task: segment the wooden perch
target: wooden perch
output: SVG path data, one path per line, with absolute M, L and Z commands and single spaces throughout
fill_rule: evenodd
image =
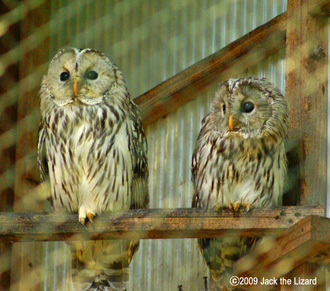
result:
M 270 21 L 231 43 L 227 46 L 184 70 L 153 88 L 142 95 L 134 99 L 142 111 L 144 127 L 165 116 L 182 105 L 197 97 L 203 90 L 207 89 L 208 86 L 234 76 L 238 74 L 280 50 L 285 48 L 286 24 L 286 13 L 283 13 Z
M 151 209 L 131 210 L 124 212 L 113 213 L 109 215 L 97 217 L 93 223 L 87 223 L 87 229 L 78 223 L 78 216 L 74 214 L 17 213 L 0 213 L 0 241 L 56 241 L 86 239 L 110 239 L 115 238 L 146 239 L 169 238 L 190 238 L 215 237 L 229 234 L 243 236 L 270 234 L 279 234 L 299 221 L 311 215 L 324 215 L 324 209 L 320 207 L 295 207 L 291 206 L 259 210 L 255 209 L 248 213 L 241 211 L 237 217 L 233 217 L 233 213 L 228 210 L 224 210 L 219 213 L 213 210 L 191 209 Z
M 330 219 L 323 217 L 309 216 L 292 226 L 280 236 L 273 240 L 268 241 L 265 245 L 261 245 L 252 252 L 235 263 L 234 268 L 235 272 L 240 277 L 256 277 L 260 280 L 263 278 L 278 278 L 283 276 L 302 264 L 307 262 L 330 263 Z M 258 290 L 257 286 L 241 286 L 248 289 Z

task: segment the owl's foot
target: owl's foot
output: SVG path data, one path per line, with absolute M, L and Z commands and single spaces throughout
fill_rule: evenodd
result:
M 219 212 L 223 210 L 228 210 L 228 209 L 234 212 L 234 213 L 238 213 L 242 205 L 240 202 L 231 203 L 229 202 L 227 206 L 222 204 L 216 204 L 214 207 L 215 211 Z
M 87 217 L 92 224 L 93 222 L 93 220 L 95 216 L 95 213 L 89 212 L 87 213 Z
M 233 216 L 236 217 L 237 217 L 241 206 L 241 203 L 240 202 L 230 203 L 229 201 L 228 205 L 228 209 L 232 211 L 233 212 Z
M 231 204 L 233 203 L 228 203 L 228 208 L 233 211 L 234 215 L 234 216 L 239 213 L 240 209 L 242 209 L 243 208 L 247 213 L 250 212 L 253 206 L 249 203 L 234 202 L 236 203 Z
M 222 204 L 217 204 L 214 206 L 214 210 L 218 212 L 229 209 L 229 210 L 233 212 L 234 217 L 238 216 L 239 211 L 242 209 L 244 209 L 247 213 L 250 212 L 253 207 L 250 203 L 243 203 L 239 202 L 231 203 L 229 202 L 227 206 L 226 206 Z
M 85 226 L 86 220 L 87 218 L 92 224 L 95 216 L 95 213 L 92 211 L 87 211 L 84 207 L 80 207 L 79 212 L 79 222 L 84 226 Z
M 85 217 L 79 217 L 79 221 L 84 227 L 85 223 Z
M 234 213 L 234 214 L 239 212 L 240 208 L 242 205 L 240 202 L 236 202 L 234 203 L 228 203 L 228 207 L 230 211 L 231 209 Z
M 245 209 L 247 213 L 251 211 L 253 207 L 250 203 L 244 203 L 243 206 Z

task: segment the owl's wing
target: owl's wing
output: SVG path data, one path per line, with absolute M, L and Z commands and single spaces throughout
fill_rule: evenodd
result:
M 38 165 L 40 172 L 41 181 L 43 182 L 47 180 L 48 176 L 48 166 L 47 162 L 45 144 L 46 134 L 44 126 L 43 121 L 41 121 L 39 126 L 38 137 L 38 146 L 37 153 Z
M 133 171 L 132 188 L 132 200 L 131 207 L 132 209 L 145 208 L 149 207 L 148 182 L 148 174 L 147 151 L 147 142 L 139 112 L 137 105 L 132 101 L 131 106 L 132 136 L 131 134 L 130 151 L 133 165 L 132 166 Z
M 202 123 L 202 127 L 199 134 L 193 154 L 192 159 L 191 169 L 192 177 L 192 181 L 195 189 L 194 192 L 192 203 L 192 207 L 200 207 L 199 200 L 200 202 L 200 194 L 198 189 L 197 188 L 197 177 L 200 166 L 201 153 L 206 141 L 205 135 L 209 130 L 207 124 L 207 118 L 208 120 L 210 113 L 203 118 Z
M 50 203 L 53 208 L 53 202 L 50 194 L 49 181 L 49 172 L 46 153 L 46 132 L 43 121 L 41 121 L 39 126 L 38 137 L 37 159 L 40 175 L 41 182 L 44 189 L 45 197 Z
M 192 164 L 191 168 L 192 174 L 192 181 L 195 186 L 195 181 L 197 174 L 199 166 L 200 153 L 203 141 L 203 138 L 205 134 L 206 128 L 206 120 L 210 114 L 209 114 L 205 116 L 202 121 L 202 127 L 198 136 L 195 148 L 193 153 L 192 160 Z
M 197 183 L 196 178 L 199 166 L 199 161 L 198 156 L 199 147 L 197 146 L 194 150 L 192 158 L 192 167 L 191 165 L 192 180 L 194 187 L 195 188 L 192 203 L 192 207 L 199 207 L 199 191 L 197 190 L 196 183 Z

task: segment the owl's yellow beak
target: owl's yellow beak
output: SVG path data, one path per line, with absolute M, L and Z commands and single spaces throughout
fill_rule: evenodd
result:
M 232 131 L 234 131 L 235 125 L 235 123 L 233 115 L 230 115 L 229 118 L 229 123 L 228 121 L 229 126 L 229 130 Z
M 78 80 L 74 80 L 73 83 L 74 95 L 77 96 L 78 94 Z

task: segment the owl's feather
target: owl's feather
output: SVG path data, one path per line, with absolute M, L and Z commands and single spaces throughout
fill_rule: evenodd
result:
M 55 211 L 78 212 L 80 222 L 84 222 L 87 217 L 120 210 L 149 207 L 147 183 L 148 174 L 147 157 L 147 144 L 138 109 L 135 103 L 131 100 L 122 75 L 118 69 L 106 56 L 94 49 L 65 49 L 58 53 L 51 62 L 48 73 L 42 81 L 41 94 L 41 108 L 42 118 L 39 132 L 38 159 L 42 179 L 47 180 L 46 174 L 48 173 L 52 204 Z M 75 290 L 124 290 L 128 283 L 128 266 L 138 246 L 138 241 L 118 240 L 94 241 L 72 242 L 72 276 Z
M 217 206 L 226 206 L 230 203 L 250 204 L 254 207 L 268 207 L 282 204 L 283 185 L 287 166 L 287 161 L 284 146 L 284 139 L 288 126 L 288 112 L 285 98 L 275 87 L 264 79 L 248 78 L 231 79 L 221 84 L 212 105 L 211 112 L 202 120 L 202 128 L 198 137 L 192 160 L 192 173 L 194 188 L 193 207 L 206 208 Z M 229 291 L 233 288 L 229 283 L 229 279 L 232 274 L 232 268 L 235 261 L 248 252 L 258 239 L 254 237 L 250 238 L 229 237 L 210 239 L 202 239 L 198 241 L 200 249 L 215 281 L 222 288 Z

